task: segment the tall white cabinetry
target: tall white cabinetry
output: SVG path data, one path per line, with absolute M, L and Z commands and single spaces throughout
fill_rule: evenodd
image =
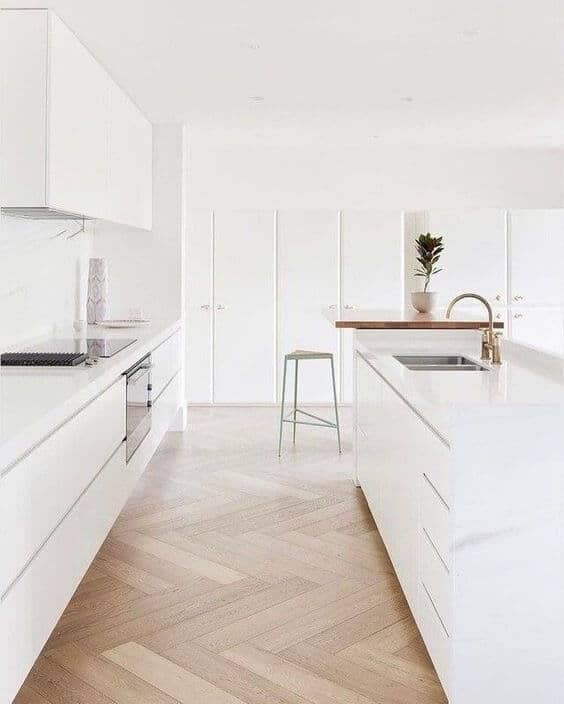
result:
M 2 124 L 2 155 L 0 203 L 4 208 L 40 209 L 110 220 L 147 229 L 152 227 L 152 126 L 65 24 L 51 11 L 42 9 L 0 10 L 0 45 Z
M 214 337 L 213 341 L 214 369 L 213 399 L 219 403 L 265 403 L 275 401 L 275 362 L 276 356 L 275 339 L 275 242 L 274 217 L 272 212 L 248 212 L 217 211 L 214 220 Z
M 510 308 L 509 312 L 511 335 L 514 340 L 560 354 L 564 352 L 564 210 L 518 210 L 509 212 L 509 238 L 510 256 L 509 260 Z
M 340 221 L 341 311 L 347 313 L 356 309 L 396 309 L 403 306 L 403 239 L 404 221 L 403 214 L 398 211 L 358 210 L 343 210 Z M 342 401 L 352 404 L 353 396 L 352 380 L 353 359 L 352 330 L 341 330 Z
M 403 218 L 401 212 L 334 210 L 230 211 L 190 211 L 187 241 L 187 335 L 188 403 L 274 403 L 280 399 L 284 355 L 296 348 L 331 351 L 334 355 L 341 402 L 352 402 L 352 348 L 349 331 L 337 331 L 324 316 L 324 311 L 345 311 L 364 308 L 399 308 L 403 303 Z M 306 403 L 332 402 L 332 390 L 329 364 L 319 361 L 303 365 L 299 383 L 299 398 Z M 292 389 L 294 366 L 289 365 L 287 386 Z
M 278 216 L 278 310 L 279 378 L 281 382 L 282 375 L 283 355 L 296 349 L 307 349 L 331 352 L 337 357 L 338 347 L 338 333 L 323 316 L 323 311 L 332 308 L 336 310 L 338 305 L 338 213 L 334 211 L 279 211 Z M 323 359 L 303 364 L 299 381 L 300 397 L 312 402 L 330 402 L 332 391 L 329 365 Z M 294 365 L 289 365 L 288 385 L 292 383 Z
M 432 210 L 427 213 L 427 231 L 444 236 L 445 249 L 439 265 L 443 270 L 432 280 L 432 287 L 439 293 L 440 307 L 446 307 L 453 297 L 462 292 L 477 292 L 484 296 L 493 307 L 501 308 L 506 305 L 507 294 L 506 275 L 507 270 L 506 237 L 506 214 L 504 210 L 490 209 L 462 211 L 458 210 L 440 211 Z M 483 307 L 479 304 L 465 301 L 460 305 L 468 310 L 483 312 Z

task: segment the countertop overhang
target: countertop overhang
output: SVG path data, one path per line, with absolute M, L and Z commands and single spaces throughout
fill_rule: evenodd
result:
M 327 310 L 326 315 L 329 320 L 337 328 L 385 330 L 403 329 L 472 330 L 487 327 L 488 323 L 487 319 L 478 319 L 469 316 L 459 315 L 451 319 L 447 319 L 444 311 L 428 314 L 419 313 L 414 310 L 406 309 L 388 310 L 369 309 L 365 310 L 350 310 L 339 313 Z M 501 321 L 494 321 L 494 328 L 502 330 L 505 324 Z

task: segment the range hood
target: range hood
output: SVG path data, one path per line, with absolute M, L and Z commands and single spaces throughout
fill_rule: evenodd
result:
M 68 212 L 47 207 L 1 207 L 2 214 L 8 216 L 28 219 L 75 220 L 85 220 L 90 219 L 81 214 Z

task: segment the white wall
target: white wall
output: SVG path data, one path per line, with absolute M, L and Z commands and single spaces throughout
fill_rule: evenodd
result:
M 92 237 L 87 223 L 87 230 L 70 239 L 66 239 L 80 228 L 80 223 L 73 221 L 41 221 L 17 219 L 3 215 L 0 220 L 0 349 L 16 344 L 23 340 L 52 331 L 55 326 L 65 326 L 85 315 L 81 313 L 85 304 L 88 259 L 91 247 Z
M 236 145 L 214 145 L 191 134 L 188 167 L 188 203 L 190 208 L 272 209 L 367 208 L 411 210 L 453 207 L 547 208 L 564 206 L 564 151 L 532 149 L 456 149 L 421 147 L 330 147 L 323 149 L 305 146 L 281 146 L 264 144 Z

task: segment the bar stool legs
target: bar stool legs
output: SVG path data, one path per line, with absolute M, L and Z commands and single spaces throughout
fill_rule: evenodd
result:
M 337 400 L 335 375 L 333 355 L 329 353 L 296 350 L 295 352 L 285 355 L 283 375 L 280 420 L 278 454 L 280 458 L 282 448 L 283 428 L 284 422 L 293 424 L 292 439 L 294 445 L 296 440 L 296 426 L 299 424 L 333 428 L 337 430 L 338 449 L 340 455 L 342 451 L 339 418 Z M 334 422 L 297 408 L 298 394 L 298 383 L 299 361 L 308 359 L 328 359 L 330 363 L 335 418 Z M 295 361 L 294 386 L 294 400 L 293 407 L 288 417 L 285 417 L 285 402 L 286 382 L 288 363 L 291 359 Z M 297 420 L 297 414 L 301 414 L 318 422 L 313 422 L 309 420 Z

